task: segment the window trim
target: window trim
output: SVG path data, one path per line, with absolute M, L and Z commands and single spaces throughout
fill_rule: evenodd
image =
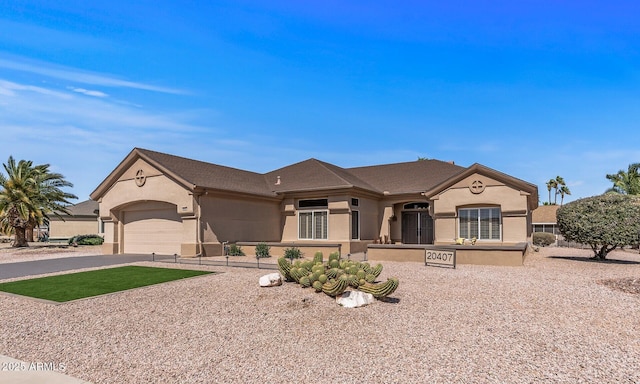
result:
M 314 210 L 298 210 L 298 224 L 297 228 L 298 236 L 298 240 L 329 240 L 329 209 L 316 209 Z M 316 231 L 315 222 L 315 213 L 326 213 L 326 238 L 316 238 L 315 235 Z M 301 223 L 301 214 L 307 214 L 312 213 L 312 226 L 311 231 L 313 237 L 307 238 L 300 237 L 301 233 L 300 229 Z
M 462 239 L 461 211 L 477 211 L 477 228 L 478 232 L 477 241 L 484 242 L 489 242 L 502 241 L 503 223 L 503 217 L 502 212 L 500 206 L 480 206 L 476 207 L 468 207 L 458 208 L 457 213 L 457 237 Z M 480 238 L 481 230 L 481 225 L 482 219 L 481 210 L 492 210 L 497 209 L 499 213 L 498 238 L 491 238 L 491 231 L 489 234 L 489 238 Z

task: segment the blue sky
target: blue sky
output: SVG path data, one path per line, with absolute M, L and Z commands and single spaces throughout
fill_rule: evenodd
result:
M 477 162 L 538 185 L 541 201 L 547 201 L 546 181 L 560 174 L 573 192 L 565 201 L 603 193 L 611 184 L 604 177 L 640 160 L 640 2 L 634 1 L 321 1 L 98 1 L 0 1 L 0 162 L 11 156 L 50 164 L 76 186 L 71 190 L 83 200 L 135 146 L 263 173 L 311 157 L 346 167 L 408 161 L 429 157 L 467 166 Z

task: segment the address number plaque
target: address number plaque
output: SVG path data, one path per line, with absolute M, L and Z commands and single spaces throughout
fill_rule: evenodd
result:
M 425 266 L 434 266 L 449 267 L 456 268 L 456 254 L 455 250 L 433 249 L 425 249 Z

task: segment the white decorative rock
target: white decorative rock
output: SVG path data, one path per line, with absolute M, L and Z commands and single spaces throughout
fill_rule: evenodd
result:
M 346 291 L 341 295 L 336 297 L 336 302 L 340 305 L 344 307 L 351 308 L 355 308 L 365 306 L 374 302 L 375 300 L 372 294 L 359 291 Z
M 278 273 L 271 273 L 260 277 L 259 281 L 259 285 L 262 287 L 269 287 L 282 285 L 282 276 Z

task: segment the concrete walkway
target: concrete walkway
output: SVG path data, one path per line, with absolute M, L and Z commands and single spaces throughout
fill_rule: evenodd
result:
M 80 269 L 122 264 L 144 261 L 151 261 L 152 255 L 97 255 L 95 256 L 79 256 L 21 262 L 0 264 L 0 280 L 12 278 L 75 270 Z
M 65 368 L 63 364 L 58 364 L 54 362 L 25 362 L 8 357 L 0 354 L 0 384 L 39 384 L 43 383 L 52 384 L 91 384 L 90 382 L 84 381 L 62 373 Z

